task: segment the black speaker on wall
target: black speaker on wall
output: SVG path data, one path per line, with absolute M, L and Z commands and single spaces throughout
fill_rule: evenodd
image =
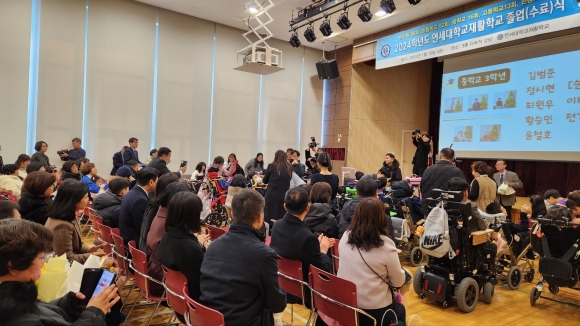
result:
M 327 61 L 321 61 L 316 63 L 319 79 L 334 79 L 339 77 L 339 73 L 337 64 L 336 60 L 329 60 Z

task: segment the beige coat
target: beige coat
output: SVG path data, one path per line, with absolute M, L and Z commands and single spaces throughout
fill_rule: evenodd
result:
M 477 207 L 483 211 L 485 211 L 488 205 L 495 201 L 497 190 L 497 184 L 486 175 L 482 175 L 473 181 L 477 180 L 479 187 L 479 194 L 476 201 Z
M 88 251 L 89 247 L 83 244 L 82 240 L 82 236 L 79 224 L 76 218 L 73 222 L 49 218 L 48 219 L 45 226 L 53 231 L 54 236 L 53 247 L 54 252 L 59 256 L 65 253 L 67 260 L 73 260 L 83 264 L 91 254 Z
M 23 182 L 18 176 L 10 175 L 1 175 L 0 178 L 0 190 L 4 190 L 5 191 L 10 190 L 14 196 L 15 195 L 19 200 L 21 197 L 21 191 L 23 183 Z

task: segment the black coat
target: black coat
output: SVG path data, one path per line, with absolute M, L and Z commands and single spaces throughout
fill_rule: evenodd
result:
M 128 192 L 122 199 L 119 217 L 119 227 L 121 236 L 126 244 L 133 239 L 136 243 L 136 247 L 139 249 L 140 233 L 145 211 L 148 206 L 148 196 L 144 189 L 137 186 Z
M 194 300 L 199 301 L 200 293 L 200 282 L 201 274 L 200 270 L 204 256 L 204 251 L 195 235 L 178 228 L 169 227 L 163 236 L 159 245 L 155 258 L 158 262 L 170 269 L 182 272 L 187 279 L 188 283 L 189 296 Z
M 345 203 L 342 209 L 338 215 L 338 223 L 339 231 L 338 238 L 341 239 L 345 231 L 349 228 L 357 206 L 362 200 L 369 197 L 357 196 L 357 198 L 349 200 Z M 394 236 L 394 230 L 390 215 L 387 212 L 386 217 L 388 221 L 388 235 L 391 240 L 395 241 Z
M 48 218 L 48 211 L 52 203 L 52 199 L 43 197 L 35 196 L 27 193 L 22 195 L 22 196 L 18 203 L 20 207 L 19 211 L 23 219 L 29 220 L 44 225 Z
M 417 148 L 412 161 L 412 164 L 418 167 L 427 167 L 428 165 L 428 158 L 431 148 L 431 147 L 429 142 L 424 142 L 421 137 L 417 138 L 413 137 L 413 143 Z
M 113 157 L 113 167 L 111 171 L 110 175 L 116 175 L 117 170 L 124 165 L 123 153 L 119 152 L 116 152 Z
M 330 204 L 313 203 L 315 204 L 311 204 L 310 209 L 304 220 L 304 222 L 310 229 L 313 233 L 322 233 L 326 236 L 330 238 L 338 238 L 338 226 L 336 221 L 336 217 L 332 213 L 332 209 Z
M 129 164 L 127 163 L 131 160 L 135 160 L 141 164 L 143 164 L 139 161 L 138 152 L 138 151 L 131 148 L 129 148 L 123 152 L 123 158 L 124 164 Z
M 422 195 L 422 206 L 421 211 L 425 216 L 429 213 L 427 201 L 427 198 L 430 198 L 432 189 L 448 190 L 448 182 L 451 178 L 458 177 L 465 179 L 465 176 L 461 169 L 454 166 L 450 161 L 444 160 L 440 160 L 425 171 L 421 179 L 420 188 Z
M 303 269 L 303 280 L 308 282 L 309 265 L 312 265 L 325 271 L 332 272 L 332 263 L 330 257 L 324 254 L 320 251 L 320 245 L 318 240 L 318 236 L 314 235 L 307 225 L 298 218 L 287 213 L 283 218 L 275 223 L 272 230 L 272 238 L 270 246 L 273 249 L 280 255 L 287 258 L 301 261 Z M 305 291 L 306 302 L 310 307 L 310 295 L 309 291 Z
M 80 306 L 80 302 L 76 297 L 74 293 L 70 292 L 62 298 L 46 303 L 37 300 L 37 289 L 35 283 L 9 282 L 4 282 L 0 284 L 0 315 L 3 319 L 0 323 L 5 326 L 106 326 L 106 321 L 105 316 L 101 310 L 95 307 L 91 307 L 84 309 Z
M 200 303 L 222 313 L 228 326 L 258 326 L 263 325 L 262 321 L 265 314 L 283 312 L 286 306 L 286 292 L 279 286 L 277 272 L 278 272 L 276 252 L 264 243 L 265 237 L 258 231 L 249 226 L 235 224 L 230 227 L 228 232 L 212 242 L 205 255 L 201 268 L 201 292 Z
M 158 176 L 159 178 L 163 175 L 172 172 L 167 168 L 167 164 L 165 161 L 158 157 L 152 159 L 148 166 L 149 167 L 157 169 L 159 173 Z
M 265 221 L 269 222 L 273 219 L 277 220 L 282 218 L 285 215 L 284 202 L 285 193 L 289 190 L 290 186 L 291 175 L 287 173 L 284 167 L 282 167 L 280 176 L 277 172 L 275 164 L 269 164 L 262 182 L 268 185 L 265 196 L 265 206 L 264 211 L 265 217 Z
M 75 174 L 61 170 L 61 178 L 59 178 L 63 181 L 67 179 L 73 179 L 79 181 L 82 179 L 82 175 L 79 173 Z
M 109 190 L 95 197 L 92 204 L 92 208 L 96 210 L 96 215 L 102 217 L 103 221 L 103 224 L 112 228 L 119 228 L 119 215 L 122 199 L 120 196 L 116 195 Z
M 402 179 L 402 174 L 401 170 L 399 166 L 399 162 L 398 161 L 394 161 L 390 166 L 386 164 L 384 166 L 389 170 L 391 174 L 391 179 L 390 177 L 389 181 L 391 185 L 395 182 L 401 181 Z

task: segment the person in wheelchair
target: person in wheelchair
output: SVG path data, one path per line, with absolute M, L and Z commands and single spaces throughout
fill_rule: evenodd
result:
M 463 197 L 462 202 L 468 202 L 468 199 L 470 187 L 466 180 L 458 177 L 453 177 L 455 178 L 450 179 L 448 183 L 448 189 L 451 191 L 460 191 L 463 193 Z M 479 230 L 486 230 L 487 226 L 484 220 L 480 214 L 478 210 L 477 204 L 474 202 L 470 202 L 472 216 L 476 218 Z

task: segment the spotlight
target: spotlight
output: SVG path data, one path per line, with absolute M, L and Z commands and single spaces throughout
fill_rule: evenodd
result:
M 331 27 L 329 19 L 325 19 L 320 26 L 320 30 L 323 35 L 326 36 L 330 36 L 332 33 L 333 32 Z
M 290 38 L 289 42 L 292 46 L 292 47 L 296 48 L 300 46 L 301 44 L 301 43 L 297 35 L 296 31 L 294 31 L 294 32 Z
M 346 12 L 344 12 L 338 17 L 337 22 L 338 26 L 343 30 L 346 30 L 350 28 L 351 24 L 350 20 L 348 18 L 348 13 Z
M 408 0 L 408 2 L 412 5 L 416 5 L 422 1 L 420 0 Z
M 359 8 L 358 12 L 358 16 L 363 22 L 367 22 L 371 20 L 373 16 L 373 15 L 370 10 L 370 5 L 369 3 L 365 3 Z
M 316 36 L 314 32 L 313 26 L 310 26 L 305 30 L 304 35 L 304 36 L 308 42 L 313 42 L 316 40 Z
M 385 12 L 390 14 L 396 10 L 396 8 L 395 4 L 393 0 L 381 0 L 380 6 Z
M 386 15 L 386 12 L 381 9 L 382 10 L 378 10 L 375 14 L 377 16 L 381 17 Z

